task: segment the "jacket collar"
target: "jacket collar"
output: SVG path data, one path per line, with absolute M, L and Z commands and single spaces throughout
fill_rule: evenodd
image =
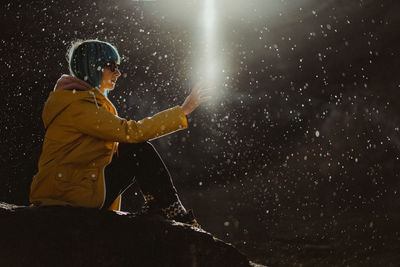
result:
M 82 80 L 72 76 L 68 75 L 62 75 L 58 80 L 54 88 L 54 91 L 61 90 L 73 90 L 84 91 L 88 91 L 92 89 L 92 86 L 86 82 Z
M 115 108 L 111 103 L 107 97 L 97 88 L 92 86 L 88 83 L 80 79 L 73 76 L 64 74 L 58 79 L 54 88 L 54 91 L 63 90 L 67 90 L 74 91 L 72 90 L 81 91 L 87 91 L 93 96 L 96 101 L 96 105 L 97 103 L 98 102 L 106 102 L 107 104 L 111 104 L 111 105 L 115 111 Z

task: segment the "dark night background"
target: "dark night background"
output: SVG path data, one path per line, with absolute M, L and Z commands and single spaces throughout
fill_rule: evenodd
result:
M 223 81 L 214 100 L 196 110 L 189 118 L 189 129 L 153 141 L 169 168 L 185 205 L 193 209 L 204 229 L 233 244 L 255 261 L 273 266 L 327 266 L 398 266 L 400 262 L 400 181 L 400 105 L 399 46 L 400 2 L 393 0 L 362 0 L 240 1 L 218 1 L 218 57 L 224 59 Z M 34 174 L 44 134 L 41 116 L 43 104 L 60 75 L 68 72 L 65 55 L 72 40 L 98 38 L 113 43 L 123 58 L 120 69 L 122 73 L 115 90 L 108 95 L 123 118 L 140 119 L 183 102 L 193 83 L 195 50 L 198 30 L 201 1 L 158 1 L 134 2 L 129 0 L 91 1 L 2 1 L 0 21 L 2 26 L 0 52 L 1 94 L 0 117 L 0 158 L 1 166 L 0 201 L 27 205 L 30 182 Z M 126 194 L 123 210 L 132 211 L 142 203 L 134 188 Z

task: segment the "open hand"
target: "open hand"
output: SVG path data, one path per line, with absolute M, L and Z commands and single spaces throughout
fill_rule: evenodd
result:
M 189 114 L 193 111 L 202 103 L 207 101 L 211 99 L 210 92 L 211 92 L 210 88 L 206 88 L 204 82 L 198 82 L 194 87 L 189 95 L 185 100 L 181 107 L 185 115 Z

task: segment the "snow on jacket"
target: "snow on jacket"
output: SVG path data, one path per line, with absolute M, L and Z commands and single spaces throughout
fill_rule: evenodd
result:
M 32 181 L 30 195 L 30 202 L 36 206 L 49 205 L 64 205 L 99 208 L 103 206 L 105 195 L 104 168 L 111 162 L 113 154 L 117 151 L 118 142 L 138 143 L 153 139 L 187 127 L 187 121 L 180 105 L 139 121 L 128 120 L 118 117 L 115 107 L 97 88 L 93 88 L 85 82 L 72 76 L 64 75 L 57 82 L 55 88 L 50 94 L 45 104 L 42 116 L 46 132 L 38 167 L 38 172 Z M 119 199 L 117 199 L 110 208 L 119 210 Z

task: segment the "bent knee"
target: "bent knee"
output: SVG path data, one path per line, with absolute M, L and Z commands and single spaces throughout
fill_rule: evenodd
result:
M 136 149 L 142 153 L 146 153 L 146 152 L 150 153 L 154 153 L 155 152 L 155 148 L 154 147 L 150 142 L 147 141 L 145 142 L 135 144 L 137 145 L 137 148 Z

